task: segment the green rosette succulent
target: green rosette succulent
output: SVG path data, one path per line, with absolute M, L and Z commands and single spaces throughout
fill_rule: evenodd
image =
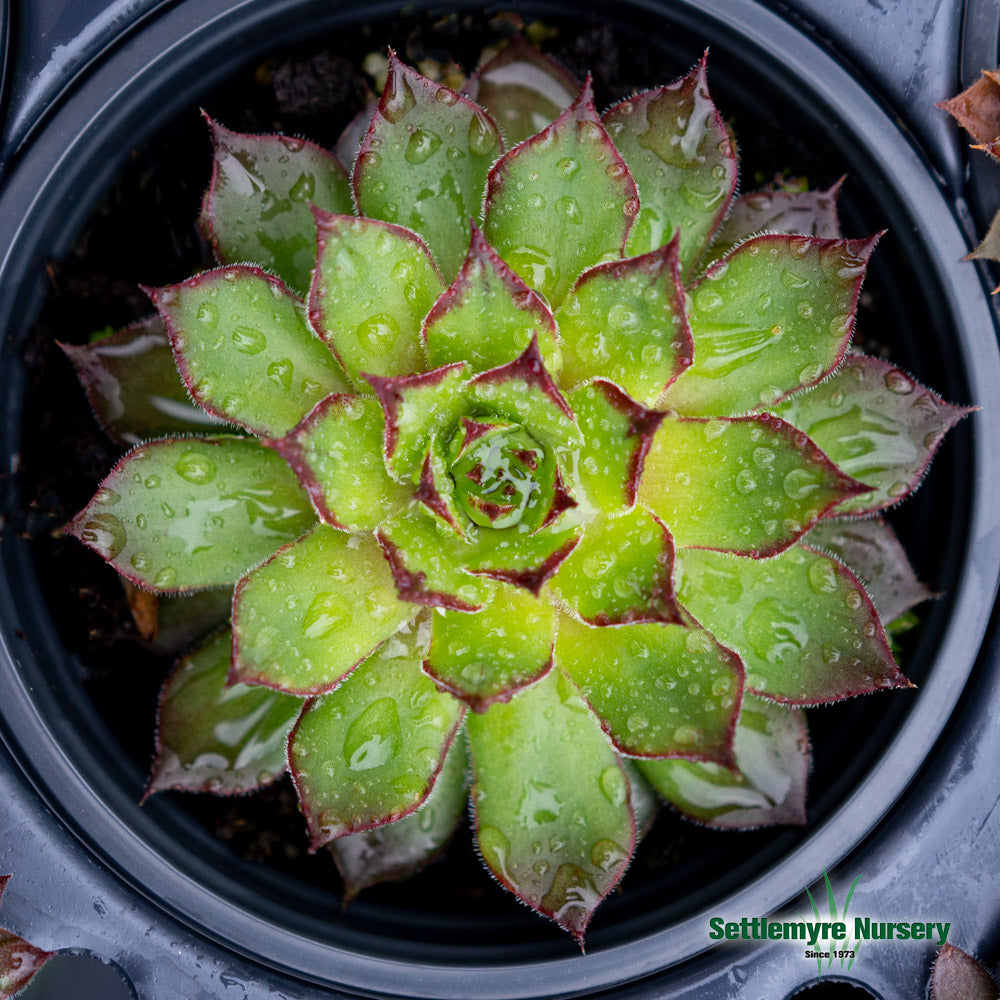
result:
M 68 529 L 133 584 L 165 596 L 234 586 L 231 625 L 186 656 L 164 686 L 152 787 L 243 793 L 290 771 L 314 848 L 331 846 L 350 892 L 416 870 L 442 848 L 461 817 L 470 782 L 475 835 L 484 863 L 505 887 L 580 940 L 596 907 L 621 879 L 654 806 L 650 788 L 694 820 L 720 828 L 803 822 L 809 754 L 802 707 L 909 684 L 894 661 L 884 626 L 926 597 L 888 526 L 875 515 L 914 489 L 945 431 L 964 415 L 886 361 L 849 352 L 859 292 L 876 238 L 842 239 L 836 229 L 835 193 L 785 183 L 738 198 L 735 144 L 708 94 L 704 59 L 679 81 L 629 98 L 599 115 L 590 89 L 518 38 L 455 92 L 390 58 L 387 79 L 350 172 L 328 151 L 293 137 L 239 135 L 210 120 L 216 159 L 201 218 L 221 266 L 149 293 L 159 317 L 69 352 L 106 427 L 130 444 L 164 432 L 128 451 Z M 175 360 L 184 388 L 166 378 Z

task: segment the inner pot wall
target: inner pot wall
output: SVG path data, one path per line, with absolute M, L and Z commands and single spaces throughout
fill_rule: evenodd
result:
M 4 635 L 19 670 L 2 677 L 7 735 L 50 803 L 110 865 L 177 915 L 227 945 L 313 979 L 408 995 L 516 996 L 591 990 L 689 958 L 706 946 L 704 906 L 723 895 L 732 912 L 764 913 L 787 901 L 842 856 L 872 827 L 913 775 L 947 718 L 972 663 L 989 611 L 974 590 L 993 595 L 998 557 L 996 544 L 987 540 L 982 498 L 997 487 L 997 468 L 980 439 L 973 452 L 966 433 L 935 473 L 946 481 L 937 505 L 969 512 L 944 524 L 940 576 L 949 596 L 933 607 L 908 670 L 924 682 L 914 702 L 884 703 L 891 742 L 871 771 L 847 763 L 839 780 L 813 789 L 813 809 L 825 820 L 807 839 L 778 834 L 770 871 L 757 864 L 714 880 L 698 899 L 656 900 L 657 886 L 645 887 L 623 905 L 615 898 L 604 905 L 614 918 L 595 928 L 587 959 L 571 958 L 545 934 L 539 942 L 501 940 L 483 953 L 495 927 L 476 926 L 463 941 L 417 946 L 398 938 L 393 915 L 369 907 L 357 921 L 322 924 L 314 918 L 327 899 L 320 890 L 285 906 L 283 880 L 265 874 L 254 883 L 269 899 L 257 899 L 221 852 L 200 857 L 204 841 L 182 815 L 165 807 L 136 810 L 134 768 L 106 753 L 104 724 L 73 693 L 79 686 L 78 669 L 55 642 L 50 613 L 41 607 L 29 552 L 19 539 L 4 538 Z M 669 37 L 664 22 L 677 24 L 693 52 L 710 38 L 719 94 L 756 73 L 773 86 L 791 80 L 804 112 L 828 124 L 835 142 L 896 233 L 915 234 L 897 253 L 941 330 L 955 335 L 963 365 L 942 344 L 904 347 L 907 365 L 946 396 L 961 401 L 987 399 L 998 374 L 991 318 L 973 270 L 956 265 L 965 246 L 952 214 L 912 149 L 848 76 L 788 25 L 753 4 L 732 12 L 718 4 L 623 5 L 622 22 Z M 0 221 L 23 219 L 3 264 L 3 319 L 8 330 L 23 332 L 42 295 L 41 261 L 64 253 L 126 149 L 242 60 L 306 29 L 312 34 L 357 16 L 309 2 L 257 3 L 182 6 L 165 15 L 105 66 L 65 105 L 10 180 L 0 208 Z M 8 337 L 3 367 L 7 456 L 19 449 L 20 390 L 17 342 Z M 914 505 L 909 534 L 923 536 L 935 510 Z M 426 980 L 388 960 L 394 955 L 423 965 Z M 541 13 L 564 13 L 559 5 L 545 5 Z M 463 966 L 483 964 L 473 979 Z M 369 20 L 392 9 L 373 7 Z M 948 672 L 930 670 L 935 658 Z M 872 278 L 891 285 L 889 274 Z

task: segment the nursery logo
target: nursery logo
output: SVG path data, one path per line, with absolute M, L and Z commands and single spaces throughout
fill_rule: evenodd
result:
M 947 921 L 882 920 L 856 914 L 848 915 L 860 876 L 851 882 L 841 909 L 828 873 L 823 874 L 826 896 L 826 915 L 808 887 L 804 891 L 812 908 L 812 916 L 792 920 L 745 915 L 734 921 L 716 915 L 709 919 L 709 939 L 713 941 L 787 941 L 801 947 L 804 959 L 816 960 L 818 979 L 837 962 L 843 971 L 852 968 L 864 941 L 929 941 L 939 948 L 946 943 L 951 926 Z

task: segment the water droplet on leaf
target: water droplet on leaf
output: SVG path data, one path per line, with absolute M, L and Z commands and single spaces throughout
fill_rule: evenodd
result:
M 492 826 L 482 826 L 478 832 L 478 844 L 484 859 L 491 868 L 506 879 L 513 887 L 514 883 L 505 867 L 510 854 L 510 845 L 509 841 L 500 830 Z
M 625 777 L 619 767 L 612 765 L 603 770 L 599 778 L 599 786 L 602 793 L 609 803 L 616 807 L 621 807 L 627 799 L 627 785 Z
M 427 162 L 434 154 L 440 146 L 442 141 L 440 136 L 433 132 L 417 128 L 409 137 L 404 155 L 406 160 L 413 165 L 419 165 Z
M 819 595 L 835 592 L 837 588 L 837 575 L 834 567 L 827 559 L 817 558 L 810 565 L 808 571 L 808 578 L 811 589 Z
M 315 194 L 315 178 L 311 173 L 303 172 L 289 189 L 289 198 L 293 201 L 303 203 L 311 202 L 314 198 Z
M 468 131 L 468 143 L 470 151 L 476 156 L 485 156 L 494 152 L 497 147 L 496 137 L 485 118 L 477 112 L 471 118 Z
M 886 386 L 891 392 L 901 395 L 906 395 L 913 391 L 914 384 L 906 375 L 899 371 L 894 370 L 886 373 L 884 377 L 884 382 Z
M 574 224 L 580 225 L 583 220 L 583 213 L 578 201 L 567 195 L 563 195 L 558 198 L 556 202 L 556 207 L 560 214 Z
M 805 499 L 818 488 L 820 484 L 817 478 L 817 474 L 808 470 L 799 468 L 790 470 L 786 475 L 783 482 L 783 489 L 788 498 L 796 501 Z
M 287 358 L 283 358 L 270 363 L 267 369 L 267 377 L 285 391 L 290 391 L 293 377 L 293 364 L 291 360 Z
M 83 525 L 79 533 L 80 539 L 92 547 L 107 560 L 112 560 L 120 554 L 126 542 L 126 529 L 118 517 L 109 513 L 99 513 L 91 516 Z
M 303 636 L 307 639 L 321 639 L 350 619 L 350 611 L 345 601 L 339 595 L 327 592 L 318 594 L 312 601 L 302 621 Z
M 261 331 L 249 326 L 239 326 L 234 329 L 231 336 L 235 348 L 242 353 L 253 355 L 259 353 L 265 349 L 267 345 L 266 337 Z
M 343 748 L 344 758 L 351 770 L 358 771 L 369 770 L 383 765 L 395 756 L 402 744 L 398 711 L 395 701 L 390 698 L 382 698 L 368 705 L 348 729 Z
M 210 329 L 216 325 L 218 316 L 217 310 L 215 306 L 208 302 L 201 302 L 196 311 L 196 319 Z
M 178 475 L 188 482 L 197 485 L 204 485 L 211 482 L 215 478 L 217 471 L 215 463 L 203 453 L 193 450 L 184 453 L 175 464 L 174 468 Z

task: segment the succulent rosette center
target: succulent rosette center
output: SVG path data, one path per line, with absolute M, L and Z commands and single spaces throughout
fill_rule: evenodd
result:
M 554 461 L 525 428 L 511 423 L 463 418 L 463 429 L 453 436 L 448 447 L 449 471 L 455 486 L 456 500 L 463 512 L 475 523 L 483 527 L 506 528 L 522 523 L 538 523 L 547 505 L 550 509 L 554 499 L 555 472 Z
M 289 765 L 315 847 L 330 843 L 353 885 L 364 858 L 382 857 L 386 871 L 411 870 L 446 838 L 461 812 L 470 747 L 476 832 L 483 859 L 503 885 L 580 938 L 596 906 L 621 878 L 640 832 L 649 783 L 686 814 L 719 827 L 803 821 L 808 748 L 801 706 L 909 684 L 894 662 L 883 625 L 924 597 L 885 522 L 842 519 L 879 513 L 917 485 L 942 434 L 963 415 L 886 362 L 848 353 L 864 269 L 877 239 L 840 239 L 831 192 L 775 188 L 735 199 L 737 160 L 728 131 L 708 95 L 704 61 L 675 83 L 639 94 L 598 115 L 588 80 L 582 87 L 519 39 L 468 82 L 485 107 L 390 60 L 388 80 L 349 176 L 327 151 L 286 137 L 236 135 L 213 123 L 217 162 L 202 217 L 223 266 L 151 293 L 163 326 L 115 336 L 169 341 L 186 390 L 205 414 L 245 431 L 152 440 L 126 455 L 69 528 L 131 581 L 164 594 L 235 584 L 231 629 L 187 659 L 165 688 L 155 786 L 253 788 Z M 119 342 L 74 355 L 91 395 L 109 380 Z M 204 733 L 226 731 L 238 710 L 264 726 L 245 725 L 239 747 L 221 747 Z M 511 76 L 547 81 L 540 91 L 506 87 Z M 534 136 L 527 125 L 543 113 L 552 123 Z M 205 773 L 207 759 L 230 761 L 219 774 Z

